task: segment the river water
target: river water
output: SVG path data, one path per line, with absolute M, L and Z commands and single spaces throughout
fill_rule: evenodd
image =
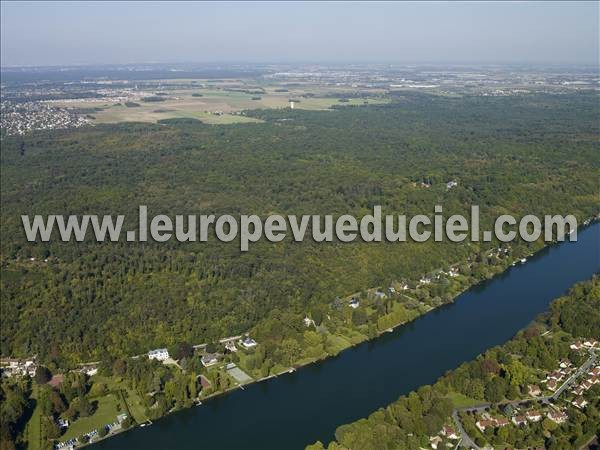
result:
M 440 376 L 491 347 L 505 342 L 547 308 L 551 301 L 564 293 L 576 282 L 587 279 L 600 271 L 600 222 L 579 232 L 578 242 L 567 242 L 549 247 L 530 258 L 526 264 L 514 266 L 504 273 L 461 294 L 454 303 L 435 310 L 374 340 L 350 349 L 335 357 L 265 382 L 254 384 L 206 402 L 201 406 L 178 412 L 157 421 L 150 427 L 137 428 L 96 444 L 94 448 L 113 449 L 217 449 L 288 450 L 301 449 L 317 440 L 330 442 L 337 426 L 357 420 L 422 385 L 432 383 Z

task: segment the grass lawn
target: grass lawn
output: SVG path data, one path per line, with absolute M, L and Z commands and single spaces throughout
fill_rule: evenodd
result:
M 26 429 L 27 448 L 31 450 L 37 450 L 41 448 L 41 418 L 40 409 L 38 405 L 36 400 L 36 406 L 29 421 L 27 422 Z M 37 399 L 38 389 L 35 383 L 33 387 L 32 398 Z
M 132 416 L 135 421 L 139 424 L 145 422 L 149 420 L 145 412 L 145 407 L 138 393 L 134 391 L 126 389 L 127 395 L 126 399 L 127 405 Z
M 115 395 L 111 394 L 96 398 L 90 401 L 97 401 L 98 405 L 97 409 L 92 416 L 79 418 L 70 425 L 65 434 L 60 437 L 59 441 L 65 441 L 71 438 L 75 438 L 107 424 L 116 421 L 117 415 L 121 413 L 125 412 L 125 407 L 121 404 L 121 408 L 117 410 L 117 403 L 122 403 L 116 399 Z
M 351 342 L 341 336 L 329 334 L 326 341 L 326 349 L 329 354 L 335 355 L 351 346 Z
M 453 392 L 448 394 L 448 396 L 452 401 L 455 408 L 460 408 L 476 406 L 484 403 L 483 401 L 474 399 L 462 394 Z
M 126 392 L 125 400 L 133 418 L 138 423 L 142 423 L 148 421 L 148 417 L 146 415 L 143 400 L 135 390 L 129 389 L 127 385 L 120 379 L 116 379 L 111 377 L 107 377 L 96 375 L 93 379 L 94 383 L 105 383 L 109 391 L 117 392 L 122 390 Z M 121 408 L 126 408 L 123 404 Z

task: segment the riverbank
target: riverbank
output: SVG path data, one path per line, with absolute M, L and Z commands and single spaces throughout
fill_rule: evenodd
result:
M 456 367 L 456 361 L 468 359 L 500 339 L 507 339 L 545 307 L 550 300 L 560 294 L 583 274 L 587 276 L 597 263 L 597 254 L 591 253 L 597 233 L 581 229 L 578 243 L 551 246 L 529 260 L 527 264 L 517 266 L 459 296 L 461 300 L 445 308 L 438 308 L 400 327 L 396 327 L 392 333 L 381 332 L 378 339 L 359 344 L 339 353 L 337 358 L 320 359 L 287 376 L 269 377 L 270 383 L 253 382 L 258 386 L 245 385 L 244 393 L 229 392 L 227 396 L 218 394 L 202 407 L 170 415 L 156 422 L 153 427 L 169 427 L 189 416 L 200 417 L 219 430 L 219 414 L 213 415 L 215 408 L 239 404 L 243 408 L 249 407 L 263 420 L 276 422 L 294 438 L 304 419 L 291 412 L 281 413 L 280 408 L 287 408 L 284 404 L 293 404 L 301 411 L 306 412 L 306 401 L 314 395 L 310 386 L 323 386 L 333 382 L 325 405 L 317 412 L 310 406 L 310 414 L 319 416 L 324 423 L 346 423 L 394 400 L 407 384 L 414 387 L 428 381 L 429 371 L 434 370 L 437 378 L 446 368 Z M 254 431 L 262 429 L 263 424 L 257 418 L 252 420 L 253 428 L 243 427 L 245 435 L 263 446 L 267 445 Z M 313 425 L 309 432 L 316 437 L 333 432 Z M 351 385 L 370 385 L 370 395 L 366 398 Z M 300 397 L 285 387 L 298 385 L 307 390 Z M 418 375 L 403 364 L 410 361 L 423 367 Z M 348 404 L 348 398 L 342 394 L 347 386 L 357 404 Z M 401 382 L 386 383 L 394 373 L 402 377 Z M 348 413 L 363 405 L 363 413 L 355 416 Z M 286 419 L 284 424 L 280 416 L 274 416 L 267 411 L 279 411 Z M 388 355 L 384 360 L 372 361 L 376 354 Z M 421 360 L 432 351 L 436 355 L 433 359 Z M 363 360 L 350 370 L 350 361 Z M 135 435 L 134 442 L 140 440 L 139 433 L 133 432 L 126 435 Z M 155 431 L 145 432 L 155 439 L 159 439 Z M 488 319 L 491 306 L 498 311 Z M 500 294 L 495 293 L 499 288 L 510 291 Z M 106 448 L 124 448 L 115 443 Z M 370 381 L 374 378 L 380 380 L 375 386 Z M 281 399 L 272 397 L 281 390 Z M 564 267 L 564 259 L 574 262 Z M 480 298 L 488 291 L 485 302 Z M 477 335 L 478 339 L 472 339 L 471 333 Z M 229 414 L 238 414 L 228 408 Z M 516 283 L 519 288 L 509 287 Z M 328 376 L 322 372 L 326 367 Z M 424 329 L 431 330 L 430 336 Z M 469 336 L 463 333 L 469 329 Z M 506 328 L 498 327 L 502 323 Z
M 455 303 L 435 310 L 390 333 L 383 333 L 378 339 L 355 346 L 333 358 L 311 364 L 291 374 L 270 379 L 269 383 L 257 383 L 245 386 L 244 390 L 217 397 L 199 407 L 166 416 L 143 430 L 136 429 L 99 444 L 98 448 L 123 449 L 136 447 L 193 449 L 196 440 L 193 436 L 194 422 L 213 431 L 203 438 L 203 447 L 208 449 L 237 448 L 300 448 L 317 440 L 331 442 L 335 428 L 340 424 L 352 422 L 396 400 L 399 396 L 425 384 L 432 383 L 447 371 L 473 358 L 492 346 L 505 342 L 547 308 L 548 303 L 577 281 L 588 278 L 598 269 L 597 249 L 599 242 L 597 231 L 581 230 L 577 243 L 551 246 L 528 261 L 460 295 Z
M 549 309 L 508 341 L 489 350 L 443 375 L 433 385 L 424 385 L 361 420 L 338 427 L 335 434 L 337 440 L 328 446 L 328 450 L 386 448 L 424 448 L 463 447 L 476 450 L 483 448 L 577 448 L 589 441 L 600 430 L 600 364 L 597 359 L 600 353 L 600 279 L 596 276 L 591 280 L 576 285 L 564 296 L 553 301 Z M 473 396 L 473 406 L 457 406 L 453 400 L 455 396 Z M 327 448 L 320 442 L 307 446 L 307 450 L 323 450 Z

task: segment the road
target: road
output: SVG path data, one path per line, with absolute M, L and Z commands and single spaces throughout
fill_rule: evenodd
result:
M 589 349 L 590 356 L 556 391 L 553 395 L 549 396 L 528 398 L 496 404 L 500 407 L 511 405 L 516 406 L 531 402 L 538 402 L 547 404 L 551 401 L 555 401 L 565 390 L 569 388 L 576 379 L 583 375 L 596 363 L 597 355 L 595 349 Z M 481 450 L 470 437 L 463 428 L 462 423 L 458 415 L 459 412 L 483 412 L 494 404 L 491 403 L 486 403 L 473 407 L 458 408 L 453 411 L 452 416 L 460 432 L 464 446 L 471 449 Z
M 565 390 L 571 385 L 574 380 L 583 374 L 585 374 L 591 366 L 595 364 L 597 357 L 597 355 L 594 350 L 590 349 L 590 356 L 587 361 L 574 372 L 556 391 L 551 397 L 555 401 L 560 395 Z
M 452 414 L 452 417 L 461 435 L 462 446 L 470 449 L 481 450 L 470 437 L 463 428 L 462 423 L 458 415 L 458 410 L 455 409 Z

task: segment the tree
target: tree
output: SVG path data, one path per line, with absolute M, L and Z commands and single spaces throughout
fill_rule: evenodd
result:
M 42 433 L 45 438 L 50 440 L 58 438 L 60 435 L 60 430 L 51 416 L 47 416 L 42 418 Z
M 121 376 L 121 377 L 125 375 L 127 371 L 127 362 L 125 359 L 121 358 L 114 361 L 112 369 L 113 375 L 117 376 Z
M 132 423 L 132 419 L 128 416 L 121 422 L 121 425 L 123 429 L 127 429 L 131 427 Z
M 313 331 L 305 331 L 304 336 L 305 352 L 307 356 L 312 357 L 317 357 L 321 356 L 324 352 L 323 339 L 323 335 L 317 332 Z
M 510 427 L 505 426 L 498 429 L 497 434 L 498 438 L 503 442 L 507 442 L 509 438 L 510 434 Z
M 63 399 L 59 393 L 53 389 L 52 389 L 49 394 L 49 398 L 52 405 L 52 409 L 54 413 L 59 414 L 63 413 L 67 408 L 63 400 Z
M 45 384 L 52 379 L 52 374 L 48 368 L 44 366 L 38 366 L 38 367 L 35 373 L 35 381 L 39 384 Z
M 281 362 L 286 365 L 291 365 L 294 360 L 301 354 L 302 349 L 299 343 L 295 339 L 287 338 L 282 341 L 279 351 Z
M 558 424 L 548 418 L 545 418 L 542 422 L 542 427 L 545 431 L 550 432 L 551 432 L 557 429 L 558 428 Z
M 321 325 L 324 315 L 322 309 L 320 308 L 314 307 L 316 308 L 311 309 L 311 317 L 317 326 Z
M 206 351 L 209 353 L 215 353 L 217 350 L 217 344 L 213 342 L 211 342 L 206 345 Z
M 73 402 L 65 412 L 64 414 L 65 418 L 72 422 L 78 418 L 78 412 L 77 405 Z
M 75 406 L 79 416 L 83 417 L 87 417 L 92 415 L 95 409 L 93 404 L 84 396 L 82 397 L 76 397 L 73 402 L 77 406 Z
M 485 388 L 485 399 L 493 403 L 497 403 L 501 401 L 505 397 L 506 389 L 506 385 L 504 381 L 501 377 L 497 376 L 487 382 Z
M 484 384 L 481 380 L 476 378 L 469 381 L 467 389 L 465 393 L 468 396 L 475 399 L 482 400 L 484 399 Z
M 513 359 L 511 362 L 503 367 L 506 372 L 509 383 L 513 386 L 518 386 L 523 384 L 528 380 L 530 369 L 517 359 Z
M 363 309 L 359 308 L 358 309 L 354 309 L 352 313 L 352 323 L 356 326 L 358 326 L 363 325 L 367 323 L 367 315 L 366 313 Z
M 179 343 L 176 347 L 175 354 L 174 352 L 175 359 L 179 360 L 193 356 L 194 352 L 194 348 L 193 347 L 189 342 L 183 342 Z

